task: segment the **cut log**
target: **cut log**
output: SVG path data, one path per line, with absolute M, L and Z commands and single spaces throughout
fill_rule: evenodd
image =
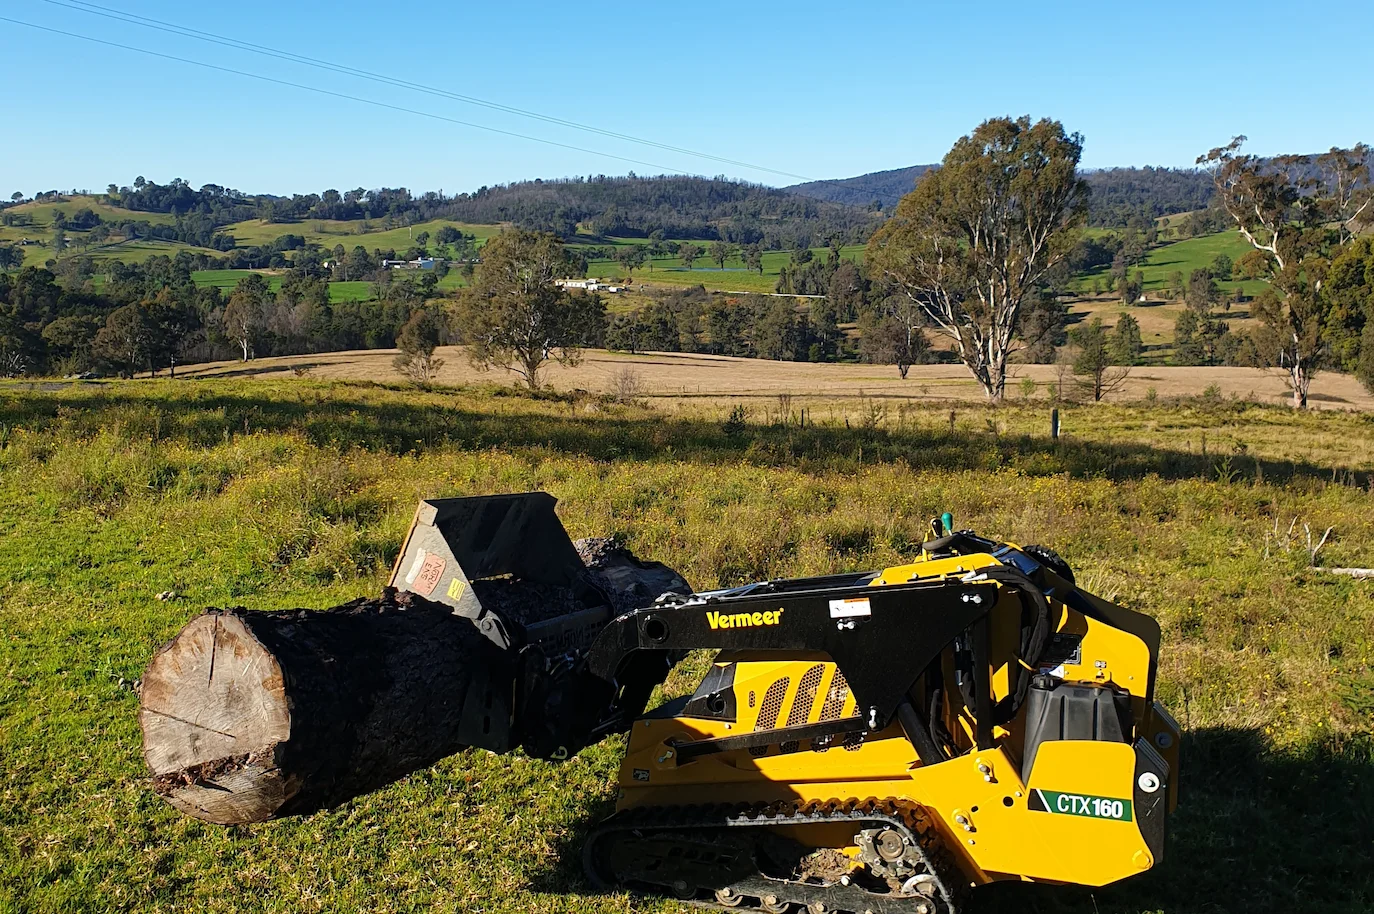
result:
M 448 607 L 410 595 L 389 593 L 380 600 L 362 600 L 326 611 L 253 612 L 241 610 L 210 611 L 191 621 L 155 656 L 143 678 L 141 718 L 145 757 L 157 792 L 186 814 L 219 824 L 239 824 L 324 809 L 378 788 L 464 748 L 458 738 L 459 722 L 470 680 L 481 667 L 498 667 L 508 660 L 464 618 L 454 615 Z
M 328 808 L 378 788 L 473 744 L 504 752 L 517 743 L 509 720 L 519 652 L 502 650 L 453 607 L 389 588 L 380 600 L 361 600 L 325 611 L 212 610 L 192 620 L 153 659 L 143 678 L 140 719 L 145 755 L 155 791 L 184 813 L 218 824 L 244 824 Z M 592 637 L 612 614 L 649 604 L 664 591 L 690 592 L 686 581 L 665 565 L 639 561 L 616 541 L 598 540 L 583 543 L 588 578 L 611 599 L 612 609 L 587 607 L 570 588 L 503 578 L 473 582 L 481 600 L 531 640 L 555 637 L 543 631 L 560 618 L 595 617 Z

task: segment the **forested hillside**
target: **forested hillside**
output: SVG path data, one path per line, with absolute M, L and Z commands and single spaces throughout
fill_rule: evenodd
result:
M 440 219 L 481 224 L 509 223 L 570 238 L 581 228 L 603 236 L 717 240 L 787 250 L 815 245 L 864 242 L 883 217 L 862 208 L 816 200 L 773 188 L 726 179 L 683 176 L 631 176 L 593 176 L 554 180 L 534 180 L 483 188 L 453 196 L 432 191 L 417 195 L 404 188 L 334 190 L 289 196 L 252 195 L 210 183 L 197 190 L 179 178 L 163 186 L 140 177 L 130 186 L 109 185 L 102 200 L 126 211 L 172 215 L 172 224 L 154 227 L 132 219 L 139 237 L 155 236 L 225 250 L 235 247 L 235 239 L 218 228 L 250 220 L 287 225 L 318 220 L 376 220 L 408 225 Z M 36 195 L 35 200 L 61 202 L 65 197 L 55 190 Z
M 1089 207 L 1089 224 L 1096 227 L 1123 228 L 1134 219 L 1148 220 L 1161 216 L 1204 209 L 1209 205 L 1213 192 L 1211 180 L 1206 173 L 1195 169 L 1160 168 L 1147 166 L 1104 169 L 1086 172 L 1084 176 L 1092 190 Z M 906 168 L 876 172 L 845 179 L 809 182 L 788 187 L 787 191 L 821 200 L 865 206 L 877 203 L 889 211 L 903 195 L 909 192 L 919 177 L 935 165 L 917 165 Z
M 585 223 L 594 233 L 622 237 L 649 236 L 721 240 L 742 244 L 760 243 L 772 249 L 803 247 L 838 236 L 847 243 L 864 242 L 882 217 L 857 208 L 814 200 L 772 188 L 719 178 L 711 179 L 681 176 L 636 177 L 627 176 L 549 181 L 537 180 L 484 189 L 452 199 L 446 216 L 468 223 L 514 222 L 519 225 L 569 235 L 578 223 Z
M 1088 172 L 1084 176 L 1092 190 L 1089 206 L 1089 225 L 1099 227 L 1125 227 L 1137 216 L 1148 220 L 1163 216 L 1206 209 L 1215 195 L 1210 174 L 1200 170 L 1146 166 L 1142 167 L 1112 168 Z
M 890 208 L 904 195 L 912 190 L 917 179 L 935 165 L 916 165 L 911 167 L 874 172 L 846 179 L 811 181 L 790 186 L 783 189 L 789 192 L 822 200 L 866 207 L 876 203 L 885 208 Z

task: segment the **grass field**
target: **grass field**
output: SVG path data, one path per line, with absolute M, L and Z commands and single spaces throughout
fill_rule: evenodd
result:
M 106 221 L 120 221 L 129 219 L 157 224 L 174 224 L 176 220 L 172 214 L 136 211 L 108 205 L 94 195 L 65 196 L 63 202 L 31 202 L 8 208 L 6 212 L 31 214 L 35 229 L 40 227 L 44 233 L 50 232 L 51 218 L 54 210 L 61 210 L 67 217 L 82 209 L 89 209 Z
M 723 407 L 705 404 L 676 414 L 592 397 L 528 398 L 497 389 L 416 391 L 323 381 L 178 381 L 0 388 L 0 853 L 0 912 L 314 912 L 318 911 L 687 912 L 677 902 L 593 893 L 578 874 L 577 836 L 611 807 L 619 737 L 562 764 L 469 751 L 335 810 L 261 826 L 223 829 L 181 817 L 151 793 L 140 757 L 134 681 L 157 646 L 205 606 L 323 607 L 381 587 L 418 497 L 546 489 L 573 536 L 621 533 L 638 553 L 677 565 L 698 589 L 764 578 L 884 566 L 911 555 L 928 517 L 950 509 L 961 527 L 1060 549 L 1092 589 L 1158 617 L 1164 631 L 1160 696 L 1185 725 L 1182 797 L 1164 864 L 1144 877 L 1103 890 L 1051 888 L 985 894 L 974 909 L 1064 914 L 1366 912 L 1374 902 L 1368 858 L 1374 779 L 1374 583 L 1324 575 L 1274 541 L 1273 530 L 1335 527 L 1320 560 L 1332 566 L 1374 566 L 1374 428 L 1363 414 L 1294 412 L 1245 404 L 1065 407 L 1071 440 L 1048 441 L 1042 408 L 962 406 L 959 428 L 949 429 L 947 402 L 885 414 L 863 427 L 816 419 L 807 429 L 751 421 L 739 435 L 722 430 Z
M 255 219 L 224 226 L 223 231 L 234 236 L 238 247 L 267 245 L 282 235 L 295 234 L 304 236 L 308 243 L 318 243 L 330 249 L 341 243 L 348 252 L 361 243 L 369 252 L 376 249 L 394 249 L 399 253 L 413 245 L 415 236 L 427 231 L 432 237 L 443 225 L 452 225 L 468 235 L 475 235 L 480 242 L 501 230 L 499 225 L 475 225 L 439 219 L 400 228 L 384 229 L 382 220 L 364 221 L 308 220 L 290 223 L 265 223 Z
M 192 280 L 201 286 L 213 286 L 219 288 L 226 294 L 230 293 L 240 280 L 257 271 L 224 269 L 217 270 L 193 271 Z M 331 302 L 359 301 L 372 300 L 375 296 L 373 283 L 366 280 L 328 283 Z M 281 275 L 265 274 L 270 291 L 275 292 L 279 290 L 282 283 Z
M 709 290 L 771 293 L 775 291 L 780 269 L 790 263 L 791 251 L 764 252 L 762 259 L 763 273 L 746 270 L 738 254 L 726 261 L 724 270 L 703 256 L 689 271 L 679 257 L 656 258 L 634 272 L 631 284 L 647 283 L 677 287 L 701 285 Z M 588 262 L 588 275 L 610 279 L 623 279 L 627 274 L 616 260 L 595 259 Z M 847 260 L 862 261 L 864 245 L 852 245 L 842 248 L 841 256 Z M 613 239 L 608 240 L 615 245 L 646 243 L 644 239 Z M 812 254 L 817 257 L 827 257 L 828 249 L 815 248 Z M 705 249 L 708 244 L 698 241 L 692 242 Z
M 1236 230 L 1181 240 L 1152 249 L 1146 260 L 1139 268 L 1144 274 L 1146 294 L 1158 294 L 1167 289 L 1169 274 L 1176 271 L 1181 273 L 1185 282 L 1194 269 L 1209 268 L 1218 254 L 1225 253 L 1235 262 L 1253 249 Z M 1262 281 L 1218 281 L 1218 285 L 1223 292 L 1232 292 L 1239 286 L 1252 296 L 1268 285 Z M 1105 281 L 1110 272 L 1109 266 L 1082 274 L 1077 281 L 1079 288 L 1088 289 L 1094 280 Z
M 681 411 L 699 402 L 717 406 L 745 403 L 759 415 L 776 407 L 778 396 L 790 397 L 796 407 L 812 406 L 814 415 L 858 422 L 871 404 L 892 410 L 915 408 L 932 401 L 978 400 L 982 391 L 962 364 L 912 366 L 907 380 L 900 379 L 894 367 L 863 364 L 817 364 L 682 353 L 630 353 L 587 350 L 580 364 L 569 369 L 552 364 L 545 369 L 545 383 L 556 390 L 615 393 L 625 375 L 632 375 L 641 397 L 653 400 L 664 410 Z M 1214 385 L 1220 399 L 1286 404 L 1288 395 L 1283 377 L 1277 372 L 1247 368 L 1142 366 L 1132 370 L 1122 390 L 1110 396 L 1117 400 L 1142 400 L 1151 394 L 1163 399 L 1197 396 Z M 364 350 L 191 365 L 178 370 L 190 377 L 283 379 L 305 371 L 320 379 L 390 383 L 401 380 L 392 363 L 395 350 Z M 1349 375 L 1322 373 L 1312 382 L 1312 407 L 1374 411 L 1374 397 Z M 1019 403 L 1046 403 L 1059 379 L 1055 365 L 1017 365 L 1007 390 L 1008 398 Z M 436 380 L 445 384 L 513 383 L 513 377 L 498 370 L 483 374 L 470 366 L 462 347 L 441 347 L 436 354 L 444 361 Z M 1036 385 L 1029 395 L 1022 386 L 1028 379 Z M 1304 444 L 1294 441 L 1295 454 Z

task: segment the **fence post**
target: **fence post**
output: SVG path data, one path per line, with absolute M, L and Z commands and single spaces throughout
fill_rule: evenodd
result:
M 1052 408 L 1050 421 L 1051 435 L 1052 439 L 1057 440 L 1060 435 L 1060 422 L 1059 409 L 1057 407 Z

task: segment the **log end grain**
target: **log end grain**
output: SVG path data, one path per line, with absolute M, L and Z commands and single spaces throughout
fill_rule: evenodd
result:
M 234 612 L 210 612 L 193 620 L 155 656 L 143 678 L 140 717 L 145 759 L 154 778 L 154 789 L 180 810 L 209 822 L 231 824 L 268 818 L 297 792 L 300 786 L 276 767 L 278 752 L 292 731 L 290 708 L 279 663 Z

